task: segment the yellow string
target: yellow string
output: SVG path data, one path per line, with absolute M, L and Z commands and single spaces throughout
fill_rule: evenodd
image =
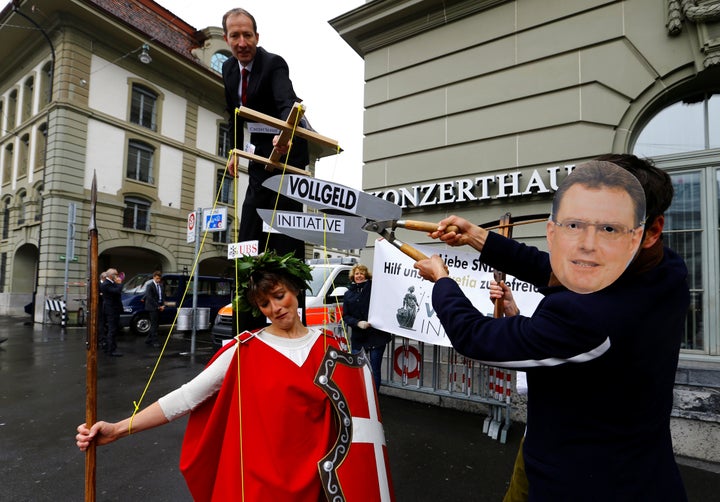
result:
M 238 200 L 238 191 L 239 185 L 237 181 L 238 165 L 238 156 L 233 152 L 229 152 L 222 178 L 212 207 L 213 213 L 217 206 L 227 174 L 230 161 L 234 160 L 235 174 L 233 182 L 234 215 L 232 229 L 233 238 L 231 242 L 236 242 L 239 234 L 239 223 L 240 217 Z M 169 340 L 173 333 L 181 309 L 178 308 L 167 336 L 140 397 L 137 401 L 133 401 L 133 412 L 130 418 L 128 428 L 128 434 L 132 434 L 132 427 L 135 416 L 138 412 L 153 380 L 163 356 Z M 244 456 L 243 447 L 241 384 L 240 357 L 239 351 L 240 345 L 239 339 L 236 343 L 237 357 L 237 371 L 238 387 L 240 471 L 242 491 L 241 500 L 245 500 L 244 493 Z M 298 113 L 293 127 L 290 142 L 290 146 L 286 155 L 281 176 L 280 184 L 273 209 L 271 225 L 273 225 L 287 166 L 300 116 Z M 198 253 L 195 257 L 190 275 L 196 280 L 195 274 L 209 230 L 205 228 L 199 248 Z M 190 281 L 188 281 L 179 304 L 183 305 L 190 286 Z M 237 268 L 235 268 L 235 296 L 239 290 Z M 234 116 L 235 131 L 237 131 L 238 119 L 238 108 Z M 235 315 L 236 321 L 235 332 L 239 332 L 239 317 Z M 327 258 L 327 245 L 325 233 L 323 247 Z M 270 234 L 268 233 L 264 250 L 268 250 Z M 233 139 L 234 149 L 237 149 L 236 134 Z M 325 328 L 328 315 L 326 311 L 324 317 Z M 345 329 L 344 323 L 341 323 L 344 333 Z M 203 215 L 198 215 L 197 220 L 201 219 Z M 336 300 L 336 309 L 340 305 Z M 341 149 L 338 145 L 338 154 Z M 325 338 L 325 350 L 327 342 Z M 335 287 L 333 279 L 333 288 Z
M 245 495 L 244 470 L 244 459 L 243 438 L 242 415 L 242 405 L 240 385 L 241 385 L 240 358 L 240 341 L 239 338 L 236 342 L 236 356 L 237 362 L 236 366 L 238 386 L 238 418 L 239 438 L 240 466 L 241 488 L 241 500 L 245 500 L 244 493 Z
M 243 444 L 244 442 L 242 424 L 242 411 L 241 388 L 242 382 L 240 368 L 240 340 L 237 336 L 239 329 L 239 316 L 236 312 L 234 316 L 235 322 L 234 333 L 236 333 L 237 369 L 237 383 L 238 417 L 238 434 L 240 458 L 240 462 L 241 496 L 241 501 L 245 501 L 244 492 L 245 483 L 244 480 L 244 457 Z M 239 238 L 239 230 L 238 223 L 240 219 L 238 211 L 238 193 L 239 185 L 237 181 L 238 177 L 238 156 L 235 154 L 235 176 L 233 181 L 234 185 L 233 191 L 235 196 L 234 200 L 235 212 L 234 233 L 232 242 L 237 242 Z M 233 298 L 237 297 L 239 290 L 239 278 L 236 266 L 234 267 L 235 279 L 235 295 Z M 236 107 L 234 117 L 235 131 L 237 131 L 238 119 L 238 110 Z M 236 149 L 237 134 L 235 134 L 233 140 Z
M 167 336 L 163 345 L 140 397 L 137 401 L 133 401 L 133 411 L 129 421 L 128 430 L 128 434 L 132 434 L 132 427 L 135 416 L 138 412 L 143 401 L 148 391 L 152 381 L 156 373 L 168 343 L 174 331 L 175 326 L 180 313 L 180 307 L 178 307 Z M 206 228 L 203 234 L 199 247 L 198 253 L 195 257 L 190 274 L 194 281 L 198 280 L 195 272 L 198 266 L 200 257 L 201 256 L 208 233 L 208 228 Z M 223 174 L 221 183 L 216 194 L 212 209 L 213 213 L 217 206 L 229 165 L 230 157 L 229 155 Z M 179 305 L 182 306 L 190 288 L 191 281 L 187 281 Z M 202 221 L 202 214 L 196 216 L 196 225 Z M 237 290 L 237 275 L 236 277 L 236 292 Z
M 241 496 L 241 500 L 245 501 L 244 492 L 244 459 L 243 440 L 242 417 L 241 381 L 240 360 L 240 340 L 237 338 L 237 367 L 238 395 L 237 395 L 239 411 L 239 432 L 240 472 L 242 491 Z M 290 146 L 286 155 L 281 177 L 280 184 L 273 208 L 270 227 L 274 224 L 275 216 L 289 157 L 292 149 L 292 143 L 296 130 L 300 114 L 297 114 L 290 141 Z M 240 218 L 238 216 L 238 207 L 237 156 L 235 156 L 235 164 L 236 176 L 234 180 L 234 197 L 235 206 L 234 237 L 233 242 L 236 242 L 239 236 L 238 222 Z M 239 278 L 237 272 L 237 267 L 235 267 L 235 296 L 237 296 L 239 289 Z M 235 314 L 235 333 L 239 333 L 239 316 Z M 268 250 L 270 234 L 269 231 L 265 244 L 264 251 Z M 236 109 L 234 117 L 235 123 L 235 130 L 237 130 L 237 125 L 238 109 Z M 222 184 L 218 191 L 218 195 L 222 188 Z M 225 181 L 225 176 L 223 176 L 222 183 Z
M 288 162 L 292 149 L 293 141 L 300 118 L 300 113 L 297 113 L 295 117 L 295 121 L 293 125 L 288 151 L 286 155 L 281 174 L 281 177 L 274 204 L 270 226 L 274 226 L 275 217 L 285 176 Z M 268 250 L 270 236 L 270 232 L 268 232 L 265 245 L 264 251 Z

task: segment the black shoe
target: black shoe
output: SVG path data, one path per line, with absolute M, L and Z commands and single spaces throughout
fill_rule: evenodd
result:
M 4 338 L 0 338 L 0 343 L 2 343 L 8 340 L 8 338 L 6 337 L 2 337 Z
M 112 351 L 114 352 L 110 352 L 108 355 L 112 357 L 122 357 L 123 355 L 123 353 L 116 351 Z

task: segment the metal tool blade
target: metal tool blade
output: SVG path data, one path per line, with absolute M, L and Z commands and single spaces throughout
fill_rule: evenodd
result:
M 376 221 L 372 220 L 366 222 L 362 227 L 365 231 L 378 233 L 382 235 L 385 230 L 390 231 L 394 229 L 396 220 L 390 220 Z
M 262 185 L 267 188 L 314 208 L 324 210 L 334 210 L 355 215 L 374 220 L 398 219 L 402 213 L 402 208 L 398 205 L 362 191 L 344 185 L 309 177 L 290 174 L 269 177 Z

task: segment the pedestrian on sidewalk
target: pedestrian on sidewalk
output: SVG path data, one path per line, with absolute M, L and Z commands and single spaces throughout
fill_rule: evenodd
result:
M 144 343 L 158 349 L 160 345 L 158 338 L 158 331 L 159 315 L 164 309 L 164 296 L 162 290 L 162 273 L 158 270 L 153 273 L 152 280 L 146 284 L 144 298 L 144 310 L 149 314 L 149 331 Z
M 123 276 L 114 268 L 110 268 L 105 273 L 105 279 L 101 282 L 100 289 L 103 298 L 102 305 L 102 312 L 106 327 L 104 352 L 111 357 L 121 357 L 123 354 L 117 350 L 117 336 L 121 328 L 120 323 L 120 316 L 123 310 L 121 295 L 123 286 Z

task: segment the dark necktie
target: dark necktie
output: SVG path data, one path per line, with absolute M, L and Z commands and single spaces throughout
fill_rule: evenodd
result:
M 157 282 L 156 284 L 158 295 L 158 301 L 160 302 L 162 301 L 162 297 L 161 288 L 159 284 Z
M 247 97 L 246 99 L 247 93 L 247 88 L 249 71 L 247 68 L 243 68 L 241 74 L 242 72 L 241 91 L 241 102 L 244 107 L 246 105 Z

